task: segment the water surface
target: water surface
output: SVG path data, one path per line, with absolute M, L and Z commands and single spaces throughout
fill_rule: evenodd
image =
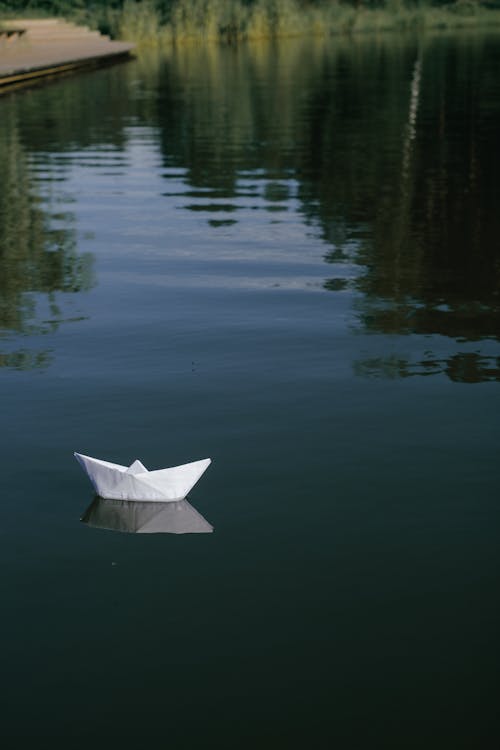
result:
M 19 748 L 48 740 L 73 747 L 168 744 L 175 748 L 227 747 L 456 748 L 484 747 L 494 721 L 497 636 L 500 325 L 499 275 L 500 37 L 456 33 L 416 39 L 373 38 L 152 52 L 129 64 L 78 76 L 0 99 L 0 363 L 4 478 L 2 530 L 5 736 Z M 139 458 L 151 469 L 211 456 L 214 463 L 189 499 L 215 529 L 214 535 L 122 535 L 78 523 L 93 495 L 72 454 L 75 450 L 123 464 Z

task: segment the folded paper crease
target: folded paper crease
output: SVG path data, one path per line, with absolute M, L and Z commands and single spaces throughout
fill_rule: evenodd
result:
M 129 466 L 124 466 L 74 452 L 75 456 L 87 474 L 97 494 L 102 497 L 108 499 L 162 501 L 178 501 L 184 499 L 212 462 L 209 458 L 174 467 L 152 471 L 148 471 L 140 461 L 136 460 Z

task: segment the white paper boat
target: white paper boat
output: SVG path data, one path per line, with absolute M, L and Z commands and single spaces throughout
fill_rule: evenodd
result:
M 142 501 L 176 501 L 184 499 L 211 463 L 211 459 L 206 459 L 170 468 L 153 471 L 148 471 L 140 461 L 136 460 L 128 467 L 89 457 L 78 453 L 73 453 L 86 472 L 97 494 L 103 498 Z
M 110 499 L 96 497 L 82 517 L 81 521 L 91 527 L 116 531 L 142 534 L 161 533 L 183 534 L 194 533 L 213 533 L 213 527 L 190 504 L 187 500 L 160 502 L 162 501 L 133 501 Z

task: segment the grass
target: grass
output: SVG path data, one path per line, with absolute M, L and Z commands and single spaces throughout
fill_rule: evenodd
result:
M 110 8 L 103 4 L 87 9 L 83 6 L 65 15 L 94 26 L 116 38 L 131 40 L 139 44 L 155 43 L 160 44 L 207 40 L 234 42 L 242 40 L 309 35 L 318 36 L 383 31 L 465 28 L 500 25 L 500 6 L 488 8 L 478 0 L 459 0 L 446 6 L 436 6 L 422 0 L 408 3 L 403 0 L 387 0 L 380 8 L 369 8 L 361 4 L 357 6 L 338 0 L 320 0 L 314 3 L 301 0 L 174 0 L 170 3 L 152 0 L 126 0 L 121 8 Z
M 500 9 L 487 9 L 474 0 L 460 0 L 448 6 L 435 7 L 424 3 L 408 5 L 401 0 L 387 0 L 384 7 L 372 9 L 331 0 L 313 4 L 305 4 L 299 0 L 255 0 L 252 4 L 241 0 L 174 0 L 168 19 L 164 20 L 152 2 L 145 0 L 141 4 L 128 0 L 119 15 L 116 30 L 117 36 L 141 42 L 152 41 L 181 43 L 193 40 L 215 40 L 233 42 L 242 40 L 307 35 L 325 36 L 376 31 L 392 31 L 418 29 L 472 28 L 500 24 Z

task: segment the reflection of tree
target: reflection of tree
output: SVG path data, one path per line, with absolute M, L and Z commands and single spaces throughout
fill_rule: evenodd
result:
M 45 89 L 43 113 L 36 97 L 18 98 L 17 115 L 0 123 L 0 180 L 9 187 L 0 194 L 2 266 L 13 270 L 0 280 L 0 323 L 6 329 L 26 332 L 35 324 L 34 293 L 42 293 L 51 302 L 56 291 L 74 291 L 88 284 L 85 258 L 76 255 L 67 223 L 61 232 L 51 231 L 34 193 L 23 143 L 33 152 L 55 152 L 64 162 L 64 152 L 110 143 L 125 160 L 126 124 L 153 126 L 159 133 L 166 175 L 189 184 L 190 209 L 210 212 L 211 227 L 229 226 L 239 220 L 239 208 L 277 208 L 297 198 L 303 218 L 327 244 L 325 289 L 354 296 L 357 315 L 365 330 L 386 333 L 440 333 L 448 337 L 475 340 L 500 337 L 500 266 L 496 254 L 500 224 L 496 203 L 496 187 L 500 165 L 498 138 L 500 107 L 494 63 L 498 39 L 472 35 L 404 39 L 393 35 L 389 38 L 283 41 L 276 45 L 177 47 L 161 57 L 154 51 L 127 67 Z
M 360 360 L 354 363 L 354 370 L 359 375 L 367 377 L 402 378 L 416 376 L 424 376 L 440 374 L 446 374 L 453 382 L 468 383 L 476 383 L 490 381 L 500 381 L 500 357 L 485 356 L 477 353 L 465 352 L 440 359 L 428 357 L 420 361 L 414 362 L 396 356 L 392 357 L 379 357 Z
M 250 175 L 251 189 L 266 199 L 273 199 L 274 189 L 260 189 L 259 180 L 283 188 L 287 180 L 294 179 L 305 221 L 317 227 L 329 248 L 324 260 L 339 271 L 323 284 L 330 291 L 356 290 L 355 305 L 364 330 L 385 333 L 435 333 L 468 341 L 500 337 L 500 268 L 497 251 L 500 222 L 495 184 L 500 172 L 498 130 L 500 119 L 500 102 L 495 74 L 497 36 L 453 35 L 409 39 L 375 38 L 323 43 L 296 42 L 236 49 L 177 49 L 160 68 L 158 82 L 161 93 L 157 114 L 166 166 L 186 169 L 183 176 L 198 197 L 225 198 L 241 195 L 240 174 Z M 215 202 L 200 208 L 215 211 Z
M 289 43 L 285 40 L 279 44 L 257 44 L 230 49 L 207 45 L 197 49 L 179 47 L 171 52 L 169 58 L 164 60 L 160 72 L 160 93 L 157 116 L 161 131 L 162 146 L 167 166 L 178 166 L 187 169 L 186 180 L 195 188 L 219 192 L 222 197 L 238 195 L 238 179 L 242 172 L 264 177 L 274 183 L 268 187 L 264 198 L 272 201 L 286 197 L 282 180 L 295 176 L 300 166 L 300 150 L 296 146 L 302 139 L 302 111 L 305 95 L 321 67 L 325 46 L 324 40 L 314 44 L 299 42 Z
M 490 59 L 494 52 L 494 41 L 466 37 L 459 42 L 443 39 L 429 42 L 417 57 L 411 78 L 410 117 L 404 129 L 401 178 L 382 174 L 377 192 L 368 192 L 361 180 L 357 192 L 365 196 L 372 231 L 362 241 L 356 260 L 368 270 L 358 278 L 357 287 L 363 294 L 360 317 L 366 329 L 389 333 L 437 333 L 456 338 L 475 340 L 487 337 L 500 338 L 500 268 L 497 251 L 500 226 L 495 185 L 500 168 L 498 136 L 500 105 Z M 419 118 L 425 119 L 425 126 L 419 127 Z
M 58 155 L 97 146 L 110 146 L 122 151 L 127 139 L 124 124 L 128 116 L 134 116 L 131 111 L 129 82 L 119 66 L 102 71 L 82 73 L 75 77 L 59 80 L 55 86 L 45 86 L 32 94 L 13 99 L 7 103 L 16 113 L 16 123 L 22 142 L 31 153 L 56 151 Z M 2 101 L 2 108 L 8 105 Z
M 38 369 L 46 367 L 50 361 L 50 357 L 48 351 L 31 351 L 22 349 L 16 351 L 5 353 L 0 352 L 0 368 L 2 367 L 11 369 L 24 370 Z
M 14 112 L 5 106 L 0 127 L 0 264 L 2 272 L 0 276 L 0 328 L 7 332 L 25 333 L 43 333 L 57 328 L 61 313 L 56 298 L 56 292 L 77 292 L 90 287 L 92 282 L 91 265 L 91 255 L 76 253 L 74 234 L 71 228 L 57 229 L 51 227 L 47 215 L 42 211 L 30 172 L 26 153 L 19 136 L 19 130 Z M 0 365 L 18 368 L 39 367 L 46 363 L 46 352 L 34 353 L 23 349 L 18 351 L 0 355 Z M 40 321 L 37 311 L 37 300 L 44 297 L 49 307 L 49 321 Z

